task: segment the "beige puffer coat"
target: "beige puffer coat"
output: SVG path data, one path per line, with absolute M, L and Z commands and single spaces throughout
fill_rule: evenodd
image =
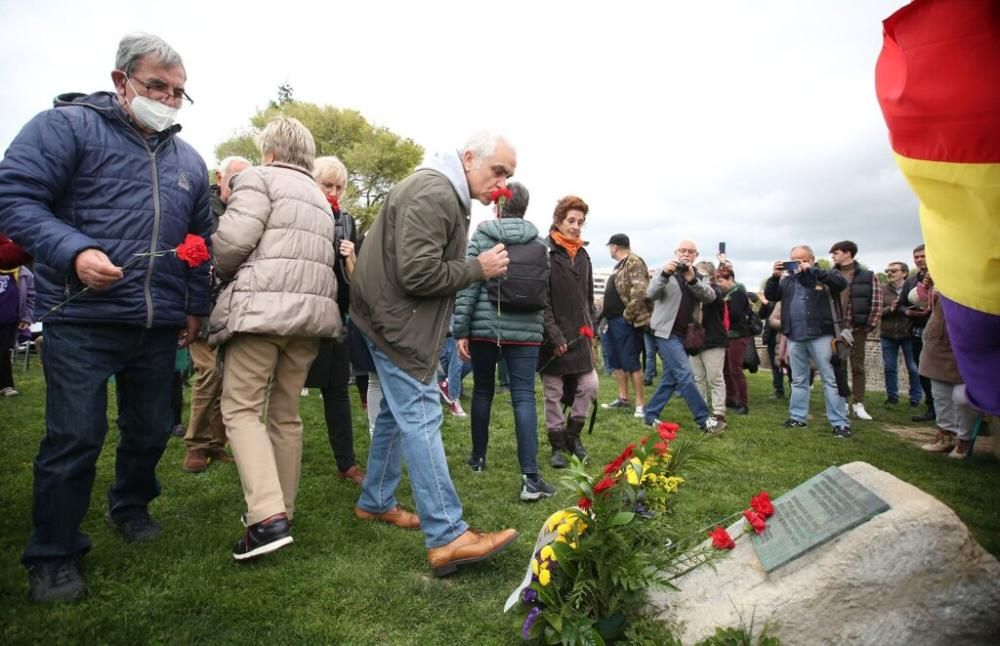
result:
M 342 320 L 336 300 L 337 284 L 334 272 L 334 225 L 330 207 L 308 171 L 295 166 L 276 163 L 268 166 L 247 169 L 236 176 L 226 210 L 212 239 L 216 273 L 225 284 L 209 319 L 209 344 L 214 347 L 224 343 L 236 332 L 317 337 L 340 337 L 342 330 Z

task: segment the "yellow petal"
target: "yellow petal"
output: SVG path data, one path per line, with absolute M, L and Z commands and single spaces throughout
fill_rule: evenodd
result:
M 547 586 L 550 582 L 551 578 L 551 574 L 548 569 L 543 569 L 539 575 L 539 581 L 542 586 Z

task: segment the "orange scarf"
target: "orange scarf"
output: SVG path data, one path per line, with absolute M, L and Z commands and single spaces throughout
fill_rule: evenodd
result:
M 581 239 L 572 240 L 564 236 L 557 230 L 552 230 L 551 235 L 555 242 L 566 249 L 571 259 L 574 260 L 577 253 L 584 245 L 584 241 Z

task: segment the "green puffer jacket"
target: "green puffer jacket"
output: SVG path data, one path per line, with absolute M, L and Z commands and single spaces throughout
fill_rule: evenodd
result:
M 460 291 L 456 297 L 454 331 L 455 338 L 498 342 L 508 344 L 540 345 L 543 338 L 543 309 L 536 312 L 514 312 L 504 310 L 501 304 L 499 317 L 496 303 L 489 302 L 485 281 L 479 281 Z M 501 243 L 505 245 L 524 244 L 545 244 L 538 236 L 538 229 L 530 222 L 517 217 L 482 222 L 475 232 L 469 245 L 468 257 L 473 258 Z

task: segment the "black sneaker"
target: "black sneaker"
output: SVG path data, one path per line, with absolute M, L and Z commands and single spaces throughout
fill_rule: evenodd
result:
M 840 439 L 848 439 L 852 437 L 852 433 L 850 427 L 846 426 L 838 426 L 833 428 L 833 437 Z
M 549 465 L 557 469 L 564 469 L 568 467 L 569 463 L 564 453 L 560 450 L 553 450 Z
M 544 481 L 538 473 L 531 475 L 522 475 L 522 485 L 519 496 L 521 501 L 535 501 L 543 498 L 552 497 L 555 493 L 555 488 Z
M 899 402 L 898 397 L 890 397 L 892 396 L 888 397 L 884 403 L 885 406 L 894 406 L 898 404 Z
M 171 435 L 178 437 L 184 437 L 186 433 L 186 429 L 183 424 L 176 424 L 171 429 Z
M 806 428 L 808 423 L 803 422 L 790 418 L 783 423 L 784 428 Z
M 78 600 L 87 595 L 88 588 L 79 570 L 77 559 L 72 558 L 52 561 L 43 561 L 31 566 L 28 571 L 30 600 L 36 603 L 47 603 L 61 601 L 70 602 Z
M 260 522 L 246 528 L 243 536 L 234 546 L 232 555 L 235 560 L 248 560 L 277 550 L 293 542 L 293 538 L 290 534 L 289 522 L 286 514 L 282 513 L 272 516 Z
M 749 411 L 748 406 L 744 405 L 740 405 L 733 409 L 733 413 L 737 415 L 748 415 Z
M 482 472 L 486 470 L 485 457 L 480 457 L 470 456 L 467 462 L 467 464 L 473 472 Z
M 929 410 L 921 415 L 915 415 L 911 417 L 911 420 L 915 422 L 922 422 L 935 421 L 936 415 L 934 411 Z
M 148 511 L 143 510 L 141 515 L 120 521 L 116 520 L 111 516 L 110 511 L 105 514 L 106 523 L 119 531 L 124 541 L 128 543 L 152 541 L 162 533 L 162 526 L 150 517 Z
M 610 403 L 600 405 L 604 409 L 632 409 L 633 407 L 629 400 L 625 399 L 618 398 Z

